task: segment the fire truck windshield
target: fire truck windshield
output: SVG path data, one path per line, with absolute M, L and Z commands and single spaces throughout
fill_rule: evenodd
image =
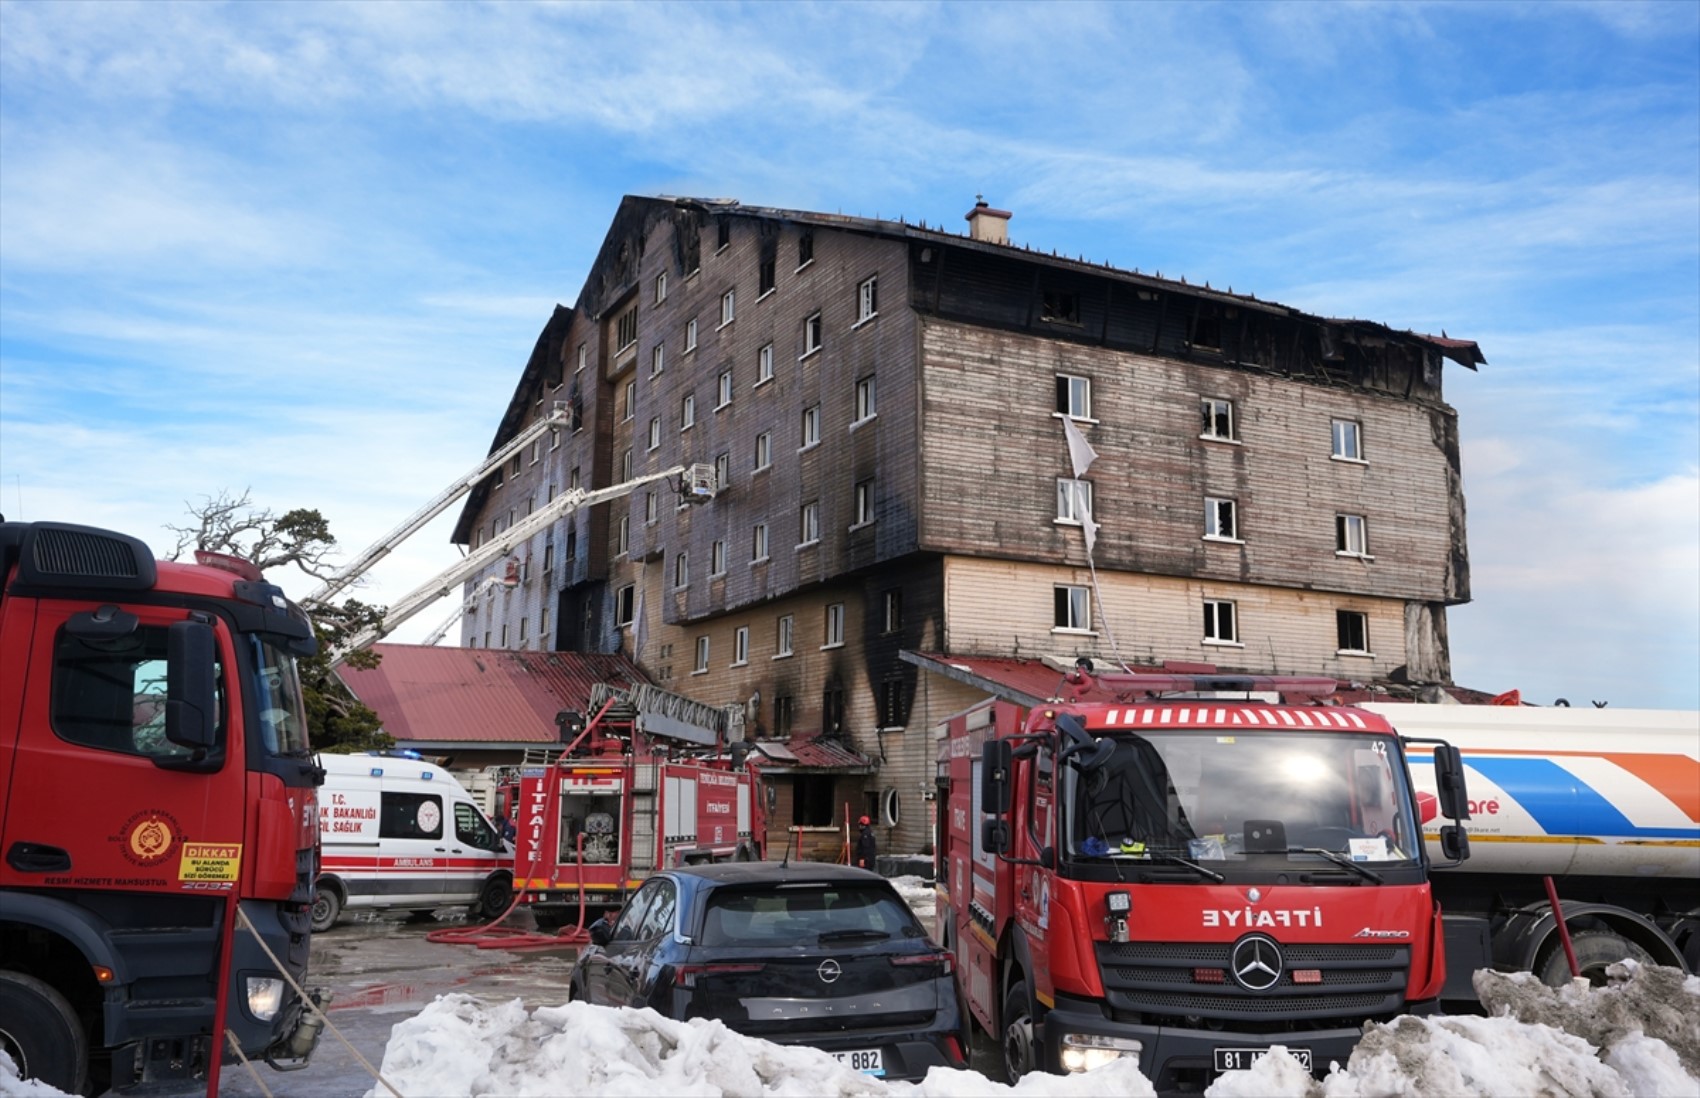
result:
M 1178 857 L 1201 863 L 1289 861 L 1328 852 L 1351 864 L 1412 864 L 1420 849 L 1419 823 L 1413 821 L 1411 797 L 1391 741 L 1385 736 L 1271 732 L 1222 736 L 1216 730 L 1178 731 L 1116 737 L 1115 751 L 1103 765 L 1085 772 L 1066 767 L 1064 801 L 1069 805 L 1067 854 L 1074 858 L 1160 862 Z
M 299 680 L 296 658 L 285 649 L 257 634 L 249 634 L 254 669 L 252 677 L 254 707 L 259 719 L 260 736 L 266 751 L 274 755 L 302 755 L 308 751 L 306 708 Z

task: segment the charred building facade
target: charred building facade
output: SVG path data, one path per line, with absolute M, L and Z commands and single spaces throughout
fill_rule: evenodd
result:
M 665 480 L 572 514 L 513 550 L 520 585 L 469 584 L 463 645 L 627 653 L 659 684 L 708 704 L 740 707 L 779 780 L 772 832 L 841 824 L 845 812 L 878 816 L 896 850 L 926 843 L 937 721 L 985 696 L 970 685 L 919 670 L 961 656 L 1091 658 L 1146 667 L 1176 662 L 1374 682 L 1448 683 L 1446 608 L 1470 598 L 1456 415 L 1442 397 L 1442 363 L 1481 364 L 1475 343 L 1314 316 L 1251 297 L 1032 252 L 1007 243 L 1008 214 L 979 204 L 964 235 L 918 225 L 694 200 L 624 198 L 576 303 L 549 318 L 514 392 L 492 448 L 559 407 L 566 421 L 470 495 L 453 536 L 480 546 L 565 490 L 605 488 L 685 463 L 712 466 L 718 494 L 695 505 Z M 1097 457 L 1076 477 L 1062 420 L 1071 420 Z

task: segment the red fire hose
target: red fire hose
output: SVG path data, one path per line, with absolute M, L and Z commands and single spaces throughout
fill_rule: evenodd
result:
M 1581 975 L 1566 921 L 1561 909 L 1553 879 L 1550 875 L 1543 878 L 1548 899 L 1554 915 L 1556 926 L 1573 980 Z

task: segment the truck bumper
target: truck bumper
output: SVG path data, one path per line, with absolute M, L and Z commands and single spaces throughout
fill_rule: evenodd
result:
M 1134 1024 L 1110 1020 L 1096 1003 L 1058 995 L 1055 1007 L 1045 1014 L 1042 1026 L 1043 1068 L 1059 1072 L 1065 1036 L 1075 1034 L 1140 1041 L 1139 1068 L 1160 1093 L 1201 1091 L 1216 1077 L 1215 1056 L 1216 1049 L 1266 1049 L 1278 1045 L 1291 1049 L 1309 1049 L 1313 1074 L 1325 1076 L 1332 1061 L 1344 1065 L 1363 1034 L 1360 1027 L 1297 1031 L 1275 1034 Z

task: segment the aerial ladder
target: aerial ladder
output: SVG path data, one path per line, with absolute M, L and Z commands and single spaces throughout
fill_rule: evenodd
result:
M 375 642 L 494 563 L 508 556 L 514 548 L 551 526 L 556 520 L 587 506 L 623 497 L 644 485 L 677 477 L 679 490 L 688 503 L 706 502 L 716 495 L 717 482 L 713 466 L 701 463 L 682 465 L 633 478 L 619 484 L 592 490 L 572 489 L 553 500 L 391 605 L 379 626 L 362 631 L 330 657 L 331 667 L 339 666 L 352 653 Z
M 305 607 L 325 606 L 403 542 L 548 431 L 570 426 L 571 417 L 565 404 L 557 401 L 552 410 L 521 431 L 505 444 L 493 452 L 477 467 L 461 477 L 411 515 L 400 525 L 360 553 L 301 602 Z
M 463 604 L 428 634 L 421 642 L 424 647 L 436 646 L 460 620 L 475 609 L 478 598 L 495 587 L 515 588 L 518 584 L 518 573 L 504 573 L 504 576 L 488 576 L 476 586 Z

